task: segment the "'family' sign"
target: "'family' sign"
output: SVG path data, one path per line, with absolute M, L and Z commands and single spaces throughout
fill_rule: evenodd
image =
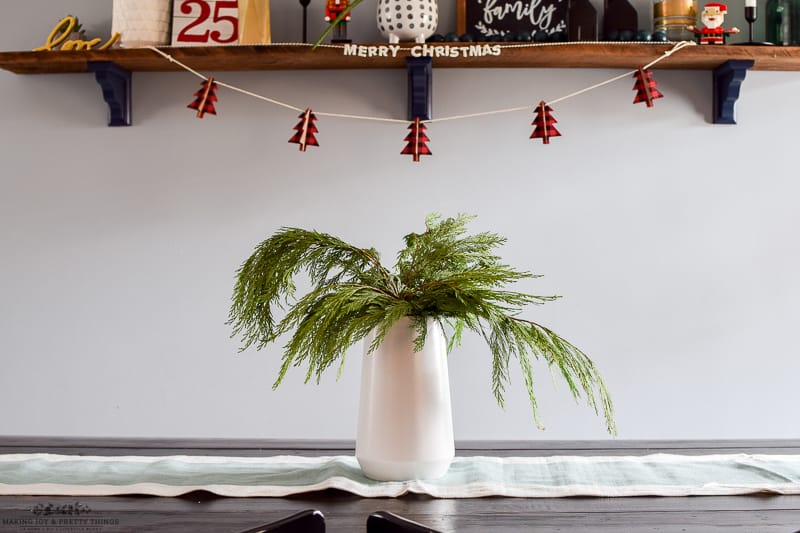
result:
M 548 34 L 567 31 L 567 20 L 568 0 L 458 0 L 458 32 L 471 34 L 478 39 L 497 36 L 528 34 L 533 35 L 536 31 Z

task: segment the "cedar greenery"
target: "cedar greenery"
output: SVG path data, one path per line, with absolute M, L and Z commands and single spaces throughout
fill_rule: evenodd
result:
M 466 225 L 473 217 L 466 215 L 443 219 L 437 215 L 427 217 L 425 232 L 408 234 L 393 271 L 382 266 L 376 249 L 356 247 L 328 234 L 296 228 L 283 228 L 259 245 L 238 270 L 229 320 L 234 336 L 242 336 L 242 351 L 254 345 L 258 350 L 277 340 L 281 335 L 292 333 L 284 349 L 282 364 L 273 388 L 280 384 L 291 366 L 307 365 L 306 382 L 314 378 L 319 382 L 324 371 L 336 362 L 341 374 L 347 350 L 373 330 L 377 331 L 369 352 L 378 347 L 391 327 L 402 317 L 411 317 L 415 326 L 417 350 L 425 343 L 427 318 L 436 319 L 448 334 L 448 352 L 459 343 L 465 328 L 482 335 L 492 354 L 492 390 L 499 405 L 503 407 L 505 386 L 510 382 L 509 368 L 512 357 L 519 361 L 537 427 L 542 428 L 534 392 L 532 358 L 544 358 L 551 370 L 560 372 L 576 400 L 584 393 L 588 404 L 597 413 L 601 407 L 609 433 L 616 434 L 611 397 L 597 369 L 586 354 L 548 328 L 517 316 L 525 306 L 554 300 L 557 296 L 539 296 L 502 289 L 510 283 L 539 276 L 503 265 L 493 251 L 507 239 L 488 231 L 466 236 Z M 296 300 L 294 278 L 305 271 L 313 288 Z M 275 314 L 288 307 L 281 319 Z

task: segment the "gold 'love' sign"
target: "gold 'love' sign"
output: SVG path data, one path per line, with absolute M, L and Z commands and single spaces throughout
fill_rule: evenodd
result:
M 33 51 L 51 51 L 59 46 L 61 51 L 82 50 L 96 49 L 94 47 L 102 41 L 101 37 L 88 40 L 71 40 L 67 38 L 75 28 L 77 24 L 76 18 L 72 16 L 67 16 L 55 25 L 53 29 L 48 36 L 47 41 L 43 46 L 33 49 Z M 103 50 L 107 49 L 117 42 L 120 36 L 118 33 L 114 33 L 107 41 L 95 50 Z

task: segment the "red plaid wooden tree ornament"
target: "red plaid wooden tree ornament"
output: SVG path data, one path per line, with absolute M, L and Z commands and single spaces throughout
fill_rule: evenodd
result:
M 299 150 L 305 152 L 307 146 L 320 146 L 314 134 L 319 132 L 315 124 L 317 118 L 313 113 L 310 107 L 308 108 L 298 117 L 302 120 L 293 128 L 297 132 L 290 138 L 289 143 L 295 143 L 299 145 Z
M 532 124 L 535 128 L 530 137 L 531 139 L 536 138 L 541 138 L 544 144 L 549 144 L 550 138 L 562 135 L 554 126 L 557 122 L 552 115 L 552 109 L 542 100 L 538 105 L 535 111 L 536 115 Z
M 420 162 L 420 155 L 432 155 L 431 151 L 425 143 L 431 141 L 424 132 L 427 128 L 419 118 L 416 118 L 407 128 L 411 130 L 404 140 L 408 143 L 401 153 L 403 155 L 412 155 L 413 162 Z
M 647 107 L 653 107 L 653 99 L 662 98 L 663 94 L 656 89 L 657 83 L 652 77 L 652 72 L 649 70 L 644 70 L 640 67 L 633 76 L 636 80 L 633 90 L 638 91 L 633 102 L 634 104 L 642 102 L 646 103 Z
M 217 85 L 214 81 L 213 76 L 202 82 L 201 89 L 194 94 L 195 100 L 186 107 L 197 111 L 197 117 L 202 119 L 206 113 L 216 115 L 214 103 L 218 101 L 216 94 Z

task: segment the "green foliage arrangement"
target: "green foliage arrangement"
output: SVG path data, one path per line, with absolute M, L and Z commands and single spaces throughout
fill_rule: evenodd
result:
M 260 349 L 286 334 L 292 334 L 284 349 L 282 364 L 273 388 L 278 387 L 291 367 L 307 364 L 306 383 L 314 377 L 319 382 L 324 371 L 337 362 L 341 374 L 347 350 L 373 330 L 377 331 L 369 352 L 378 347 L 391 327 L 402 317 L 411 317 L 416 330 L 417 349 L 425 344 L 427 318 L 439 321 L 448 338 L 448 352 L 460 343 L 464 329 L 472 330 L 484 338 L 492 354 L 492 390 L 499 405 L 503 407 L 505 386 L 510 382 L 509 368 L 512 357 L 519 361 L 537 427 L 541 427 L 534 390 L 532 358 L 545 360 L 551 370 L 560 372 L 576 400 L 585 394 L 587 403 L 597 413 L 601 407 L 609 434 L 616 432 L 611 398 L 595 365 L 582 351 L 546 327 L 518 316 L 525 306 L 554 300 L 556 296 L 539 296 L 503 289 L 508 285 L 522 279 L 540 277 L 502 264 L 493 251 L 507 239 L 489 231 L 465 236 L 469 215 L 443 219 L 435 214 L 427 218 L 425 232 L 405 235 L 405 248 L 399 251 L 393 271 L 383 267 L 376 249 L 359 248 L 330 235 L 297 228 L 283 228 L 261 243 L 238 270 L 228 322 L 233 328 L 233 336 L 242 336 L 242 351 L 253 345 Z M 293 279 L 305 270 L 313 287 L 299 298 L 294 298 L 296 288 Z M 279 319 L 275 314 L 285 309 L 285 315 Z

